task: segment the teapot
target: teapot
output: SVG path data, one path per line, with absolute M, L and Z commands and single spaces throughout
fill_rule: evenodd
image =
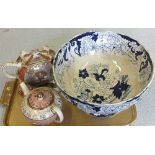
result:
M 18 78 L 21 81 L 25 82 L 26 84 L 33 85 L 41 85 L 49 83 L 52 83 L 52 63 L 54 55 L 54 51 L 50 49 L 47 47 L 43 47 L 43 48 L 39 50 L 40 49 L 32 50 L 30 53 L 23 51 L 20 55 L 19 59 L 15 62 L 7 63 L 3 65 L 3 72 L 5 76 L 9 78 L 14 79 Z M 8 67 L 16 67 L 17 69 L 16 74 L 12 74 L 7 71 Z
M 41 125 L 47 125 L 54 122 L 59 123 L 61 123 L 62 122 L 64 118 L 63 114 L 61 110 L 62 106 L 62 101 L 60 97 L 57 92 L 52 89 L 48 87 L 39 87 L 32 90 L 29 90 L 25 83 L 23 81 L 20 85 L 24 93 L 24 97 L 25 96 L 21 105 L 21 110 L 24 115 L 32 124 Z

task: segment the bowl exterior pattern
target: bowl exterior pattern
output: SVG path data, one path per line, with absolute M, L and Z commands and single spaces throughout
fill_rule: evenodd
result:
M 77 56 L 82 57 L 90 54 L 90 51 L 98 51 L 102 48 L 104 52 L 109 51 L 113 51 L 114 47 L 116 49 L 115 52 L 119 52 L 116 54 L 122 54 L 120 55 L 129 54 L 125 51 L 130 51 L 129 53 L 133 58 L 134 56 L 134 62 L 139 61 L 140 62 L 139 71 L 141 79 L 145 82 L 148 83 L 150 82 L 153 76 L 153 65 L 150 57 L 146 50 L 135 40 L 127 36 L 110 32 L 87 32 L 85 33 L 80 35 L 74 38 L 64 45 L 58 52 L 55 57 L 54 62 L 53 69 L 56 82 L 66 98 L 73 104 L 83 111 L 89 114 L 99 117 L 107 117 L 115 114 L 127 109 L 134 104 L 136 104 L 140 98 L 140 97 L 145 91 L 148 87 L 148 85 L 137 95 L 131 99 L 114 104 L 99 104 L 95 103 L 95 104 L 91 103 L 86 100 L 82 100 L 77 97 L 73 97 L 66 92 L 65 88 L 64 90 L 65 86 L 63 79 L 62 81 L 63 73 L 68 70 L 72 63 L 74 63 Z M 86 73 L 83 78 L 87 77 Z
M 116 114 L 118 114 L 118 113 L 127 109 L 131 106 L 135 104 L 140 103 L 141 96 L 142 94 L 136 97 L 131 100 L 121 103 L 123 104 L 103 105 L 95 105 L 84 102 L 82 102 L 77 99 L 73 98 L 65 93 L 63 93 L 63 95 L 68 101 L 81 110 L 86 113 L 97 117 L 110 117 Z M 144 91 L 143 92 L 144 94 Z

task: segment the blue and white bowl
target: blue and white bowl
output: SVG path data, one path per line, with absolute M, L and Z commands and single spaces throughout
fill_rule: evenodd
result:
M 104 117 L 113 115 L 125 110 L 131 106 L 131 105 L 136 104 L 140 97 L 149 86 L 153 78 L 153 65 L 150 56 L 143 46 L 141 45 L 135 40 L 127 36 L 110 32 L 87 32 L 78 36 L 77 36 L 64 45 L 57 53 L 55 56 L 53 68 L 54 79 L 55 79 L 57 85 L 63 93 L 66 98 L 80 109 L 89 114 L 100 117 Z

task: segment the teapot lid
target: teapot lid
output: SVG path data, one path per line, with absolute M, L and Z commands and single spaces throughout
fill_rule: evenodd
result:
M 48 53 L 48 51 L 44 52 L 41 50 L 35 49 L 37 50 L 32 50 L 31 52 L 24 55 L 22 59 L 23 59 L 23 63 L 27 65 L 30 65 L 39 61 L 43 61 L 50 62 L 53 56 Z
M 52 104 L 54 100 L 54 96 L 53 92 L 50 91 L 46 89 L 40 88 L 42 89 L 36 89 L 31 92 L 28 98 L 28 103 L 31 108 L 41 110 L 48 107 L 48 106 Z
M 54 110 L 53 112 L 53 106 L 59 106 L 57 107 L 61 108 L 62 104 L 61 98 L 60 97 L 55 91 L 50 88 L 46 87 L 40 87 L 30 91 L 30 92 L 24 99 L 21 106 L 21 109 L 24 115 L 30 119 L 35 120 L 44 120 L 49 118 L 55 115 L 56 114 Z

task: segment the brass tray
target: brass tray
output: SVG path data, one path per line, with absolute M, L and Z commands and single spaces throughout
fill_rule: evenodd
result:
M 135 121 L 137 115 L 136 111 L 136 107 L 135 105 L 124 111 L 112 117 L 108 118 L 99 118 L 92 116 L 89 115 L 76 108 L 76 107 L 69 103 L 64 99 L 63 100 L 63 107 L 64 119 L 63 123 L 59 124 L 54 123 L 50 125 L 62 126 L 108 126 L 125 125 L 129 125 Z M 18 91 L 19 87 L 18 82 L 16 79 L 15 81 L 11 81 L 7 82 L 4 88 L 3 93 L 1 99 L 1 103 L 7 106 L 7 107 L 4 118 L 4 125 L 11 126 L 31 126 L 30 122 L 24 117 L 20 109 L 20 105 L 22 101 L 23 97 L 19 95 Z

